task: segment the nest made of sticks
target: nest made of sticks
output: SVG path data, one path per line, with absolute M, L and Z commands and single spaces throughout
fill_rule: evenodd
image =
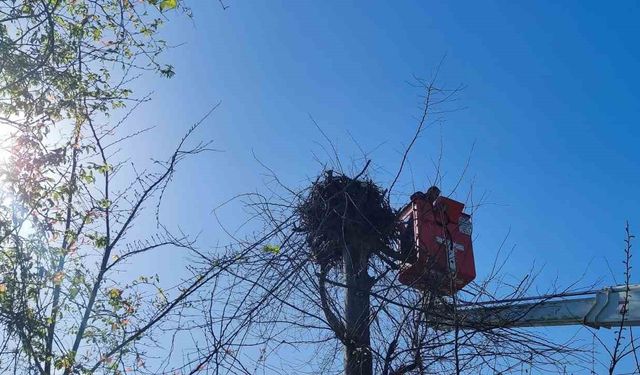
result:
M 390 248 L 396 234 L 396 214 L 389 204 L 384 191 L 369 178 L 353 178 L 330 170 L 324 172 L 311 186 L 308 194 L 298 207 L 299 219 L 298 230 L 304 234 L 313 257 L 319 264 L 325 264 L 341 260 L 345 249 L 349 251 L 357 250 L 376 251 L 383 247 Z

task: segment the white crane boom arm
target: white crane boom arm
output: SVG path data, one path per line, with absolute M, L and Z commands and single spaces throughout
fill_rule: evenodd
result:
M 585 325 L 596 328 L 609 328 L 622 326 L 640 326 L 640 285 L 629 285 L 627 293 L 627 286 L 616 286 L 603 289 L 588 297 L 555 300 L 544 299 L 534 302 L 507 304 L 477 307 L 462 307 L 458 309 L 458 316 L 462 326 L 471 326 L 486 325 L 490 327 L 530 327 L 576 325 Z

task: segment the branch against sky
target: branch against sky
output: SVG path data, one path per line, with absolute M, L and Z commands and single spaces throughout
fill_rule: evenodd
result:
M 0 352 L 2 371 L 48 374 L 61 372 L 67 374 L 89 371 L 93 373 L 113 372 L 121 367 L 133 368 L 142 373 L 155 363 L 148 357 L 151 347 L 156 355 L 164 350 L 159 337 L 184 327 L 177 315 L 189 306 L 192 295 L 220 269 L 235 258 L 228 254 L 206 267 L 185 269 L 178 285 L 164 285 L 156 275 L 133 274 L 136 263 L 149 253 L 166 248 L 180 250 L 175 253 L 176 261 L 188 256 L 197 257 L 199 253 L 195 238 L 183 233 L 173 233 L 160 223 L 158 232 L 144 234 L 142 238 L 132 237 L 131 228 L 145 220 L 156 221 L 156 214 L 148 208 L 161 204 L 162 194 L 183 160 L 211 150 L 208 143 L 192 142 L 193 133 L 212 113 L 213 109 L 190 129 L 165 161 L 158 161 L 155 166 L 138 172 L 111 156 L 114 149 L 108 147 L 112 126 L 92 123 L 82 135 L 79 150 L 69 161 L 50 168 L 45 175 L 51 184 L 50 190 L 38 200 L 29 201 L 10 199 L 11 183 L 2 185 L 10 206 L 5 208 L 12 219 L 6 226 L 6 235 L 2 241 L 0 275 L 0 336 L 6 346 Z M 86 151 L 89 145 L 95 145 L 95 152 Z M 126 141 L 118 146 L 127 147 Z
M 174 68 L 161 62 L 161 54 L 168 46 L 160 37 L 160 26 L 178 11 L 190 15 L 183 2 L 163 0 L 135 1 L 106 0 L 54 1 L 0 1 L 0 126 L 10 153 L 1 168 L 0 243 L 0 373 L 29 374 L 149 372 L 153 362 L 148 352 L 171 354 L 172 349 L 161 344 L 160 337 L 183 328 L 178 312 L 188 307 L 192 296 L 218 269 L 234 258 L 228 254 L 213 266 L 185 269 L 178 285 L 163 285 L 156 275 L 131 275 L 132 265 L 147 254 L 165 248 L 178 249 L 176 261 L 190 255 L 199 256 L 195 238 L 181 232 L 174 233 L 162 225 L 157 214 L 147 209 L 160 206 L 166 189 L 182 160 L 211 150 L 209 143 L 194 141 L 194 132 L 207 120 L 217 105 L 192 126 L 167 158 L 142 167 L 128 164 L 134 140 L 150 130 L 131 127 L 130 116 L 148 97 L 134 98 L 131 90 L 132 82 L 146 72 L 172 77 Z M 142 238 L 132 237 L 131 228 L 145 220 L 157 221 L 157 233 L 145 233 Z
M 171 78 L 175 71 L 161 57 L 167 46 L 160 35 L 161 25 L 179 13 L 191 15 L 181 0 L 25 0 L 0 2 L 0 126 L 10 128 L 11 156 L 3 167 L 0 206 L 0 372 L 19 374 L 72 374 L 301 373 L 341 373 L 346 362 L 352 373 L 366 362 L 367 372 L 385 374 L 515 372 L 524 366 L 560 372 L 564 364 L 586 362 L 580 343 L 555 341 L 538 332 L 488 325 L 464 325 L 458 315 L 457 305 L 525 297 L 536 279 L 534 270 L 515 279 L 506 277 L 499 257 L 486 277 L 453 299 L 433 293 L 421 293 L 397 282 L 397 271 L 406 254 L 397 252 L 389 225 L 380 225 L 356 203 L 358 195 L 349 188 L 357 184 L 382 194 L 384 210 L 393 212 L 391 197 L 402 196 L 397 190 L 418 139 L 449 110 L 437 107 L 450 101 L 460 89 L 443 90 L 432 80 L 416 79 L 424 98 L 416 126 L 386 189 L 378 185 L 368 157 L 348 175 L 331 140 L 313 120 L 330 147 L 338 172 L 323 168 L 308 186 L 285 186 L 276 175 L 266 192 L 238 195 L 248 220 L 240 230 L 227 232 L 233 243 L 202 250 L 196 237 L 164 227 L 158 213 L 170 181 L 181 181 L 176 172 L 184 159 L 210 151 L 210 144 L 197 142 L 195 132 L 212 113 L 199 120 L 166 156 L 146 166 L 128 164 L 128 158 L 139 137 L 149 133 L 149 128 L 130 128 L 129 115 L 150 98 L 133 96 L 131 82 L 147 72 Z M 170 263 L 187 257 L 189 265 L 178 271 L 178 284 L 165 285 L 156 275 L 135 274 L 136 265 L 165 248 L 172 250 Z M 315 200 L 319 207 L 336 199 L 343 210 L 324 209 L 316 218 L 317 228 L 306 226 L 302 207 L 327 175 L 348 181 L 344 188 Z M 620 328 L 611 353 L 610 373 L 622 357 L 636 355 L 633 333 L 627 346 Z M 329 242 L 318 233 L 329 219 L 337 219 L 337 235 Z M 134 226 L 152 221 L 156 232 L 137 235 Z M 354 247 L 364 234 L 381 234 L 381 240 Z M 627 232 L 626 281 L 629 285 L 631 235 Z M 435 165 L 434 185 L 442 182 L 441 155 Z M 364 307 L 355 316 L 346 306 L 356 299 Z M 318 260 L 327 251 L 340 259 Z M 226 1 L 217 1 L 223 10 L 228 8 Z M 447 193 L 454 193 L 462 178 Z M 568 290 L 551 288 L 551 294 Z
M 247 221 L 240 226 L 251 228 L 263 246 L 255 246 L 242 261 L 224 270 L 230 281 L 216 284 L 211 290 L 210 304 L 203 313 L 209 316 L 207 335 L 211 346 L 193 353 L 197 366 L 190 371 L 221 369 L 234 373 L 265 371 L 288 373 L 305 370 L 314 373 L 342 373 L 345 359 L 353 349 L 371 353 L 373 372 L 382 374 L 511 372 L 524 366 L 559 372 L 567 364 L 579 365 L 587 359 L 583 345 L 572 340 L 557 342 L 538 332 L 479 323 L 469 324 L 455 318 L 456 305 L 518 298 L 530 295 L 535 282 L 536 270 L 525 271 L 516 281 L 503 275 L 504 260 L 498 249 L 494 265 L 482 280 L 476 280 L 455 300 L 433 293 L 422 293 L 398 282 L 397 272 L 404 255 L 381 242 L 363 240 L 363 233 L 385 233 L 386 227 L 375 224 L 381 215 L 360 212 L 354 216 L 349 202 L 361 201 L 350 188 L 351 184 L 374 186 L 368 160 L 363 166 L 354 166 L 354 177 L 348 177 L 337 171 L 324 170 L 306 186 L 297 189 L 283 184 L 275 171 L 268 169 L 271 177 L 265 193 L 242 194 L 227 204 L 240 206 L 246 213 Z M 370 302 L 367 324 L 370 332 L 370 344 L 365 348 L 353 344 L 354 333 L 349 330 L 345 300 L 350 290 L 357 295 L 368 295 Z M 376 244 L 369 249 L 367 272 L 371 285 L 358 286 L 350 281 L 346 270 L 359 241 Z M 316 194 L 317 187 L 337 178 L 352 181 L 327 198 L 315 198 L 325 213 L 313 217 L 318 228 L 309 230 L 308 200 Z M 253 235 L 239 236 L 236 230 L 228 229 L 227 233 L 236 240 L 233 248 L 246 249 L 248 244 L 254 244 Z M 336 240 L 327 241 L 326 228 L 343 228 Z M 548 293 L 562 293 L 576 287 L 572 285 L 565 288 L 549 288 Z M 427 84 L 422 87 L 433 94 L 448 95 Z M 340 208 L 331 208 L 334 201 L 347 202 Z M 242 210 L 233 205 L 234 213 Z M 354 238 L 348 233 L 358 233 Z
M 240 363 L 252 372 L 256 369 L 267 369 L 284 373 L 301 370 L 322 373 L 342 373 L 343 345 L 348 345 L 351 333 L 345 330 L 344 292 L 351 287 L 345 282 L 343 269 L 335 264 L 318 262 L 317 255 L 301 232 L 298 214 L 299 201 L 295 198 L 271 201 L 261 194 L 244 195 L 245 206 L 270 235 L 266 240 L 260 235 L 261 242 L 270 246 L 256 246 L 244 259 L 224 271 L 231 281 L 211 290 L 210 317 L 210 341 L 215 344 L 208 350 L 201 350 L 198 361 L 200 368 L 223 368 L 235 374 L 234 367 Z M 451 300 L 435 295 L 424 295 L 398 282 L 396 268 L 383 259 L 386 254 L 375 250 L 369 262 L 369 274 L 375 282 L 370 291 L 360 290 L 371 297 L 370 323 L 374 373 L 395 374 L 429 372 L 455 373 L 454 352 L 458 352 L 460 373 L 479 373 L 490 369 L 501 371 L 531 363 L 534 367 L 560 369 L 562 365 L 584 359 L 580 347 L 571 342 L 554 342 L 539 334 L 531 331 L 481 325 L 460 327 L 456 346 L 452 327 L 438 327 L 437 322 L 451 321 Z M 500 280 L 501 274 L 489 274 L 486 280 L 475 282 L 464 296 L 465 303 L 526 296 L 533 284 L 533 277 L 524 277 L 520 284 L 510 285 Z M 238 242 L 239 249 L 252 242 L 249 237 Z M 295 195 L 304 198 L 307 193 L 303 190 Z M 294 349 L 299 355 L 286 355 Z M 501 289 L 500 294 L 491 293 L 497 288 Z

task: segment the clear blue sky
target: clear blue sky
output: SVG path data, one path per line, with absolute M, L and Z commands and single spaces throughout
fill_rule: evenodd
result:
M 488 193 L 487 203 L 475 216 L 475 250 L 479 276 L 485 272 L 505 234 L 511 229 L 508 246 L 516 245 L 507 272 L 522 276 L 534 262 L 544 270 L 537 285 L 542 289 L 557 277 L 559 285 L 566 285 L 586 274 L 583 284 L 602 279 L 604 284 L 613 283 L 609 265 L 620 279 L 625 219 L 640 234 L 640 155 L 637 148 L 640 141 L 640 63 L 640 4 L 636 2 L 540 1 L 533 2 L 353 1 L 225 1 L 229 8 L 224 12 L 216 1 L 192 1 L 195 21 L 183 20 L 164 28 L 168 40 L 180 46 L 165 56 L 177 67 L 174 79 L 141 81 L 139 91 L 156 90 L 154 102 L 147 106 L 137 120 L 159 126 L 152 142 L 140 145 L 140 156 L 165 151 L 187 127 L 219 100 L 222 105 L 198 136 L 213 141 L 224 152 L 209 155 L 183 167 L 165 208 L 168 219 L 194 232 L 204 230 L 204 239 L 212 244 L 221 237 L 210 211 L 215 205 L 237 193 L 262 189 L 262 168 L 254 159 L 252 151 L 292 186 L 301 186 L 320 170 L 312 152 L 327 160 L 318 144 L 324 141 L 309 119 L 310 113 L 334 142 L 345 161 L 362 156 L 349 134 L 372 156 L 377 180 L 388 185 L 415 127 L 420 108 L 419 90 L 410 86 L 413 75 L 428 78 L 445 54 L 439 82 L 446 86 L 466 85 L 458 101 L 466 109 L 446 115 L 444 125 L 426 130 L 410 157 L 415 184 L 424 190 L 435 173 L 431 160 L 438 157 L 441 137 L 444 147 L 442 168 L 447 174 L 442 187 L 446 193 L 455 183 L 475 142 L 464 193 L 473 177 L 475 194 Z M 411 193 L 411 173 L 403 174 L 398 192 Z M 240 213 L 227 212 L 226 221 L 239 220 Z M 152 267 L 160 269 L 172 267 L 160 261 Z

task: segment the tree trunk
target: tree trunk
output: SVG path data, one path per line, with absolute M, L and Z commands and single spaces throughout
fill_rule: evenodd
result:
M 345 302 L 345 327 L 347 343 L 345 345 L 345 375 L 373 375 L 373 364 L 370 345 L 370 293 L 372 286 L 372 279 L 368 274 L 368 264 L 369 252 L 365 249 L 357 249 L 353 248 L 344 250 L 343 263 L 347 286 Z

